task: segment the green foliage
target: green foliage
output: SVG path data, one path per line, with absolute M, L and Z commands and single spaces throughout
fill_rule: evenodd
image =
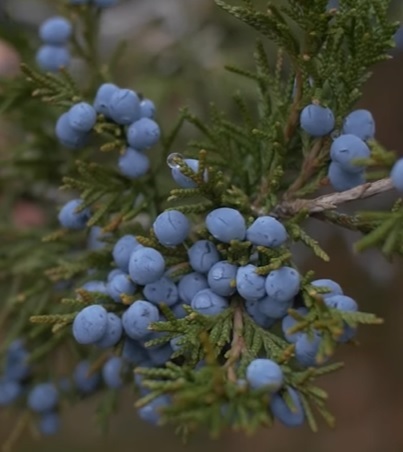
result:
M 403 209 L 400 199 L 389 212 L 339 213 L 340 194 L 332 194 L 326 205 L 322 198 L 304 199 L 328 184 L 326 176 L 331 138 L 311 138 L 298 127 L 301 108 L 312 102 L 332 108 L 339 126 L 360 97 L 362 87 L 375 63 L 387 59 L 397 25 L 388 20 L 389 0 L 340 0 L 339 10 L 327 10 L 327 0 L 293 0 L 269 3 L 260 9 L 253 0 L 244 0 L 240 6 L 216 0 L 218 7 L 257 32 L 252 69 L 228 64 L 227 71 L 247 80 L 257 92 L 253 100 L 238 91 L 233 96 L 236 119 L 212 103 L 208 118 L 196 116 L 188 107 L 181 110 L 156 151 L 149 174 L 133 182 L 116 170 L 116 160 L 125 148 L 125 129 L 99 114 L 90 141 L 83 149 L 68 151 L 57 142 L 53 129 L 58 116 L 79 100 L 91 101 L 100 83 L 112 77 L 122 46 L 107 64 L 101 63 L 96 44 L 100 13 L 96 7 L 61 5 L 61 10 L 74 22 L 73 53 L 88 64 L 88 84 L 79 83 L 76 75 L 65 69 L 56 74 L 45 74 L 34 68 L 31 41 L 4 28 L 0 35 L 16 45 L 24 58 L 21 75 L 0 81 L 0 112 L 24 137 L 13 143 L 1 165 L 0 188 L 2 193 L 1 218 L 9 218 L 10 209 L 26 193 L 47 215 L 41 228 L 19 231 L 6 219 L 1 226 L 0 285 L 5 294 L 0 314 L 0 325 L 8 330 L 1 348 L 2 355 L 13 340 L 24 336 L 33 344 L 30 360 L 35 365 L 35 380 L 58 376 L 51 363 L 60 351 L 74 363 L 83 357 L 92 361 L 91 372 L 99 371 L 109 355 L 123 355 L 123 340 L 107 352 L 78 346 L 70 335 L 71 324 L 79 311 L 88 304 L 99 304 L 118 314 L 143 297 L 140 288 L 117 304 L 104 294 L 86 291 L 82 286 L 89 280 L 104 280 L 112 267 L 112 245 L 126 233 L 134 234 L 142 245 L 155 247 L 165 258 L 171 279 L 176 282 L 191 270 L 186 252 L 195 240 L 212 238 L 204 226 L 204 216 L 212 209 L 223 206 L 236 208 L 243 214 L 249 226 L 258 216 L 271 214 L 285 224 L 290 242 L 278 248 L 254 247 L 247 240 L 216 244 L 222 258 L 242 266 L 249 263 L 254 250 L 258 275 L 264 275 L 284 265 L 295 267 L 289 245 L 300 242 L 310 249 L 315 256 L 327 263 L 331 258 L 321 244 L 306 232 L 306 221 L 310 217 L 363 233 L 355 248 L 359 251 L 376 246 L 389 258 L 403 252 Z M 289 333 L 322 334 L 315 368 L 304 369 L 295 358 L 295 345 L 286 342 L 277 322 L 273 328 L 260 328 L 248 313 L 240 297 L 231 297 L 229 308 L 216 316 L 204 316 L 185 305 L 186 316 L 179 320 L 163 302 L 160 307 L 164 319 L 151 325 L 152 337 L 146 345 L 152 349 L 178 339 L 178 347 L 164 367 L 134 366 L 149 391 L 135 403 L 140 408 L 161 395 L 168 395 L 172 403 L 162 411 L 162 423 L 172 424 L 183 437 L 203 425 L 215 436 L 228 426 L 248 433 L 273 424 L 274 418 L 269 406 L 271 390 L 252 391 L 244 381 L 247 365 L 255 358 L 265 356 L 281 364 L 286 387 L 298 389 L 309 426 L 317 431 L 316 413 L 330 425 L 335 422 L 326 405 L 327 394 L 317 385 L 317 378 L 340 369 L 342 363 L 325 364 L 337 348 L 343 328 L 382 323 L 373 313 L 345 312 L 330 308 L 323 302 L 327 290 L 312 285 L 312 271 L 303 277 L 299 301 L 310 312 L 304 317 L 293 307 L 288 312 L 296 321 Z M 160 245 L 150 224 L 163 209 L 177 209 L 188 215 L 194 226 L 188 241 L 174 248 Z M 56 221 L 58 207 L 72 197 L 80 197 L 92 212 L 85 231 L 61 230 Z M 396 157 L 376 142 L 371 142 L 372 156 L 365 163 L 371 181 L 387 174 Z M 96 413 L 100 425 L 106 431 L 109 417 L 118 410 L 116 390 L 106 391 Z M 193 188 L 175 188 L 167 175 L 166 158 L 197 185 Z M 193 125 L 195 134 L 182 154 L 171 154 L 184 125 Z M 98 250 L 87 249 L 89 227 L 102 227 L 104 247 Z M 348 197 L 344 192 L 342 202 L 362 198 L 370 183 Z M 185 155 L 199 159 L 197 174 L 185 163 Z M 275 43 L 275 59 L 267 50 L 266 38 Z M 284 390 L 280 391 L 290 409 L 293 404 Z M 124 381 L 132 381 L 131 371 Z M 62 184 L 63 193 L 54 190 Z

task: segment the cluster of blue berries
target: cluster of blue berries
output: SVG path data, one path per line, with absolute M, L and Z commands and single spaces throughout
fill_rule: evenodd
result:
M 328 176 L 333 188 L 337 191 L 344 191 L 365 183 L 365 166 L 359 163 L 359 160 L 368 159 L 371 153 L 370 149 L 367 144 L 367 141 L 374 138 L 375 134 L 375 124 L 373 116 L 368 110 L 363 109 L 358 109 L 350 113 L 344 120 L 340 135 L 334 138 L 330 150 L 331 161 L 328 171 Z M 333 112 L 329 108 L 314 104 L 310 104 L 301 111 L 300 122 L 302 129 L 310 135 L 314 137 L 321 137 L 327 135 L 334 130 L 335 124 L 335 118 Z
M 39 36 L 43 44 L 38 50 L 36 56 L 36 60 L 37 64 L 42 70 L 50 72 L 56 72 L 63 67 L 67 67 L 69 64 L 71 59 L 70 52 L 68 48 L 68 42 L 72 32 L 72 23 L 64 17 L 56 16 L 48 19 L 41 24 L 39 31 Z
M 97 115 L 101 115 L 109 121 L 126 128 L 126 137 L 128 145 L 123 154 L 119 157 L 118 166 L 121 173 L 131 179 L 136 179 L 147 173 L 150 167 L 150 162 L 146 152 L 158 142 L 160 137 L 160 128 L 153 118 L 155 114 L 155 105 L 150 99 L 142 98 L 134 91 L 129 89 L 122 89 L 111 83 L 105 83 L 99 87 L 92 105 L 86 102 L 80 102 L 72 106 L 69 111 L 62 114 L 57 121 L 55 131 L 57 137 L 61 144 L 72 149 L 80 148 L 85 144 L 90 133 L 97 121 Z

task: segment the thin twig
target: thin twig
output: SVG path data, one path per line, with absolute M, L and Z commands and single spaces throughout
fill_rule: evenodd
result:
M 373 182 L 363 184 L 349 190 L 344 191 L 321 196 L 314 199 L 300 199 L 288 202 L 287 201 L 280 204 L 275 208 L 275 214 L 282 216 L 291 216 L 303 210 L 312 213 L 317 213 L 337 208 L 341 204 L 359 199 L 364 199 L 391 190 L 393 186 L 390 178 L 386 178 Z
M 238 361 L 245 349 L 245 344 L 243 336 L 243 312 L 242 308 L 239 303 L 234 309 L 233 328 L 233 335 L 230 352 L 226 363 L 228 380 L 236 384 L 237 378 L 235 368 Z

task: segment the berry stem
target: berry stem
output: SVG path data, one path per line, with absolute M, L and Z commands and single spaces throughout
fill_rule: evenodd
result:
M 243 321 L 243 310 L 241 304 L 237 303 L 234 308 L 233 325 L 233 334 L 231 346 L 225 366 L 227 369 L 227 377 L 230 382 L 236 383 L 237 377 L 235 367 L 239 359 L 244 352 L 246 347 L 243 335 L 244 324 Z

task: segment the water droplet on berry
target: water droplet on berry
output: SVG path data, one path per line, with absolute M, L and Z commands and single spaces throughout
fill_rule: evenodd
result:
M 177 161 L 179 159 L 183 160 L 184 158 L 184 156 L 182 154 L 178 153 L 172 153 L 170 154 L 169 154 L 166 161 L 168 166 L 172 169 L 179 168 Z

